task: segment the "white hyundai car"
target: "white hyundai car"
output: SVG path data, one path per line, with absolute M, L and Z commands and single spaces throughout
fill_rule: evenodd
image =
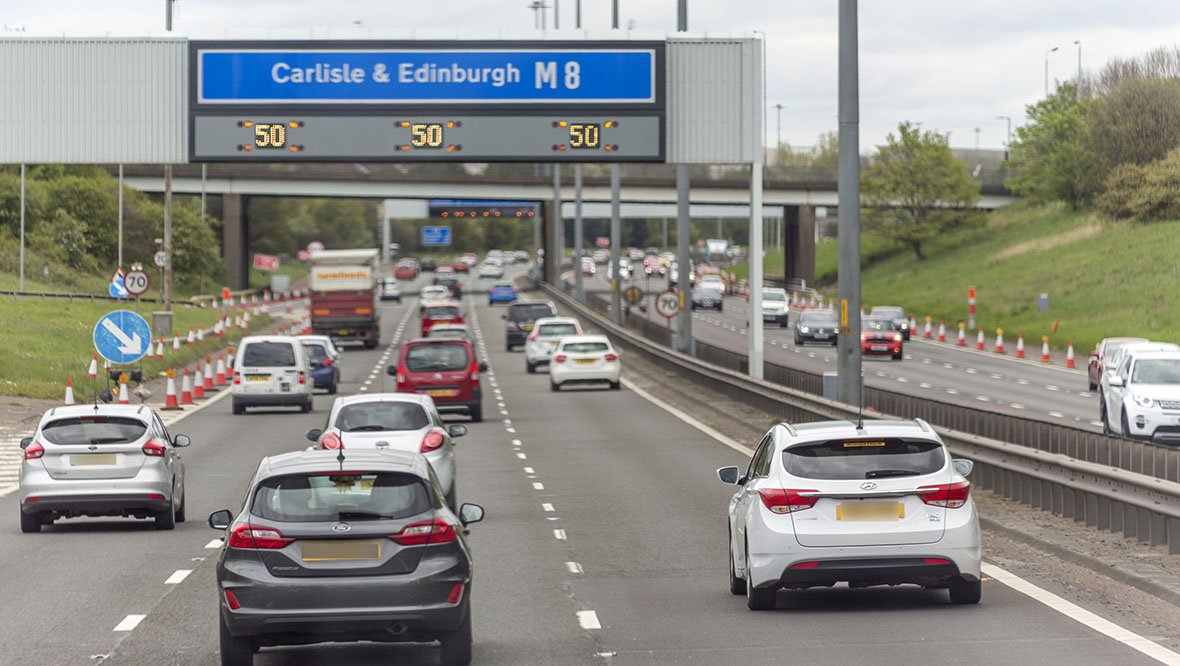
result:
M 1104 430 L 1128 437 L 1180 441 L 1180 352 L 1170 351 L 1132 353 L 1127 355 L 1112 373 L 1103 373 L 1103 410 Z
M 774 609 L 779 589 L 797 589 L 846 583 L 851 587 L 878 585 L 917 584 L 930 588 L 949 588 L 951 603 L 976 604 L 981 598 L 981 546 L 979 521 L 969 490 L 970 460 L 953 460 L 941 439 L 925 421 L 874 421 L 856 423 L 841 421 L 774 425 L 762 440 L 744 471 L 733 465 L 716 470 L 722 481 L 739 487 L 730 502 L 728 511 L 730 592 L 746 595 L 750 610 Z
M 536 320 L 532 331 L 526 340 L 525 346 L 526 370 L 530 374 L 536 372 L 536 368 L 542 364 L 549 364 L 552 355 L 562 338 L 569 336 L 576 336 L 583 335 L 583 331 L 577 319 L 572 317 L 547 317 Z
M 611 389 L 616 390 L 620 388 L 621 364 L 619 360 L 620 351 L 614 349 L 609 339 L 602 335 L 584 335 L 561 339 L 551 358 L 549 369 L 551 389 L 556 392 L 566 385 L 588 383 L 608 383 Z

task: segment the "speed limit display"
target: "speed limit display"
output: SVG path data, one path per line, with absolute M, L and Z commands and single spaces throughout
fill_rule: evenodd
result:
M 139 296 L 146 292 L 151 284 L 148 276 L 145 272 L 137 270 L 133 270 L 126 273 L 124 277 L 124 286 L 131 295 Z

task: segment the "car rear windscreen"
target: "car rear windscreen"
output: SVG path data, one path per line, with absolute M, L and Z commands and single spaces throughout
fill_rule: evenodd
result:
M 99 416 L 100 417 L 66 418 L 49 422 L 42 429 L 42 436 L 50 443 L 60 445 L 93 445 L 127 443 L 133 442 L 141 438 L 147 430 L 146 424 L 136 418 Z
M 471 364 L 466 348 L 461 344 L 419 344 L 411 347 L 407 350 L 405 364 L 409 372 L 434 372 L 463 370 Z
M 543 317 L 552 316 L 556 314 L 548 304 L 538 303 L 539 304 L 517 305 L 511 307 L 508 314 L 508 318 L 515 321 L 535 320 Z
M 546 324 L 539 327 L 538 336 L 568 336 L 577 334 L 576 326 L 572 324 Z
M 459 309 L 455 306 L 434 306 L 426 308 L 424 316 L 427 318 L 453 318 L 459 316 Z
M 772 292 L 768 291 L 763 293 L 763 301 L 775 301 L 780 302 L 786 300 L 785 294 L 777 292 Z
M 606 342 L 571 342 L 562 346 L 561 351 L 573 353 L 587 353 L 608 351 L 609 348 Z
M 251 512 L 262 519 L 285 522 L 333 522 L 341 519 L 342 512 L 350 520 L 369 518 L 380 519 L 393 519 L 404 518 L 431 510 L 433 504 L 425 483 L 416 475 L 392 472 L 321 472 L 273 477 L 262 481 L 255 491 Z
M 241 365 L 248 367 L 292 367 L 296 365 L 296 358 L 294 350 L 290 343 L 255 342 L 247 345 L 242 355 Z
M 1144 359 L 1136 362 L 1132 374 L 1131 383 L 1144 384 L 1180 384 L 1180 359 Z
M 927 475 L 939 470 L 945 465 L 945 455 L 941 443 L 929 440 L 911 440 L 896 438 L 874 438 L 870 439 L 841 439 L 789 447 L 783 453 L 784 466 L 787 472 L 796 477 L 818 479 L 863 479 Z
M 304 343 L 304 347 L 310 357 L 317 358 L 328 356 L 326 349 L 322 344 L 310 344 Z
M 375 401 L 350 404 L 343 407 L 337 415 L 335 425 L 345 432 L 417 430 L 430 424 L 425 409 L 419 404 L 408 402 Z
M 470 339 L 465 329 L 451 328 L 435 326 L 428 331 L 427 338 L 449 338 Z

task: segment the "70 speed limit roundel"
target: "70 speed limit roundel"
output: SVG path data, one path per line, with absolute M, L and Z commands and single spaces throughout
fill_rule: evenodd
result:
M 675 317 L 679 311 L 680 305 L 678 292 L 672 290 L 668 290 L 657 295 L 655 304 L 657 313 L 667 318 Z

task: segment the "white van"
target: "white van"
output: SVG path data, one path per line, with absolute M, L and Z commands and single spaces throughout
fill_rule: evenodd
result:
M 241 340 L 234 364 L 232 391 L 232 409 L 234 414 L 242 414 L 247 406 L 299 406 L 304 413 L 311 411 L 313 386 L 308 357 L 301 341 L 295 337 L 274 335 L 247 336 Z

